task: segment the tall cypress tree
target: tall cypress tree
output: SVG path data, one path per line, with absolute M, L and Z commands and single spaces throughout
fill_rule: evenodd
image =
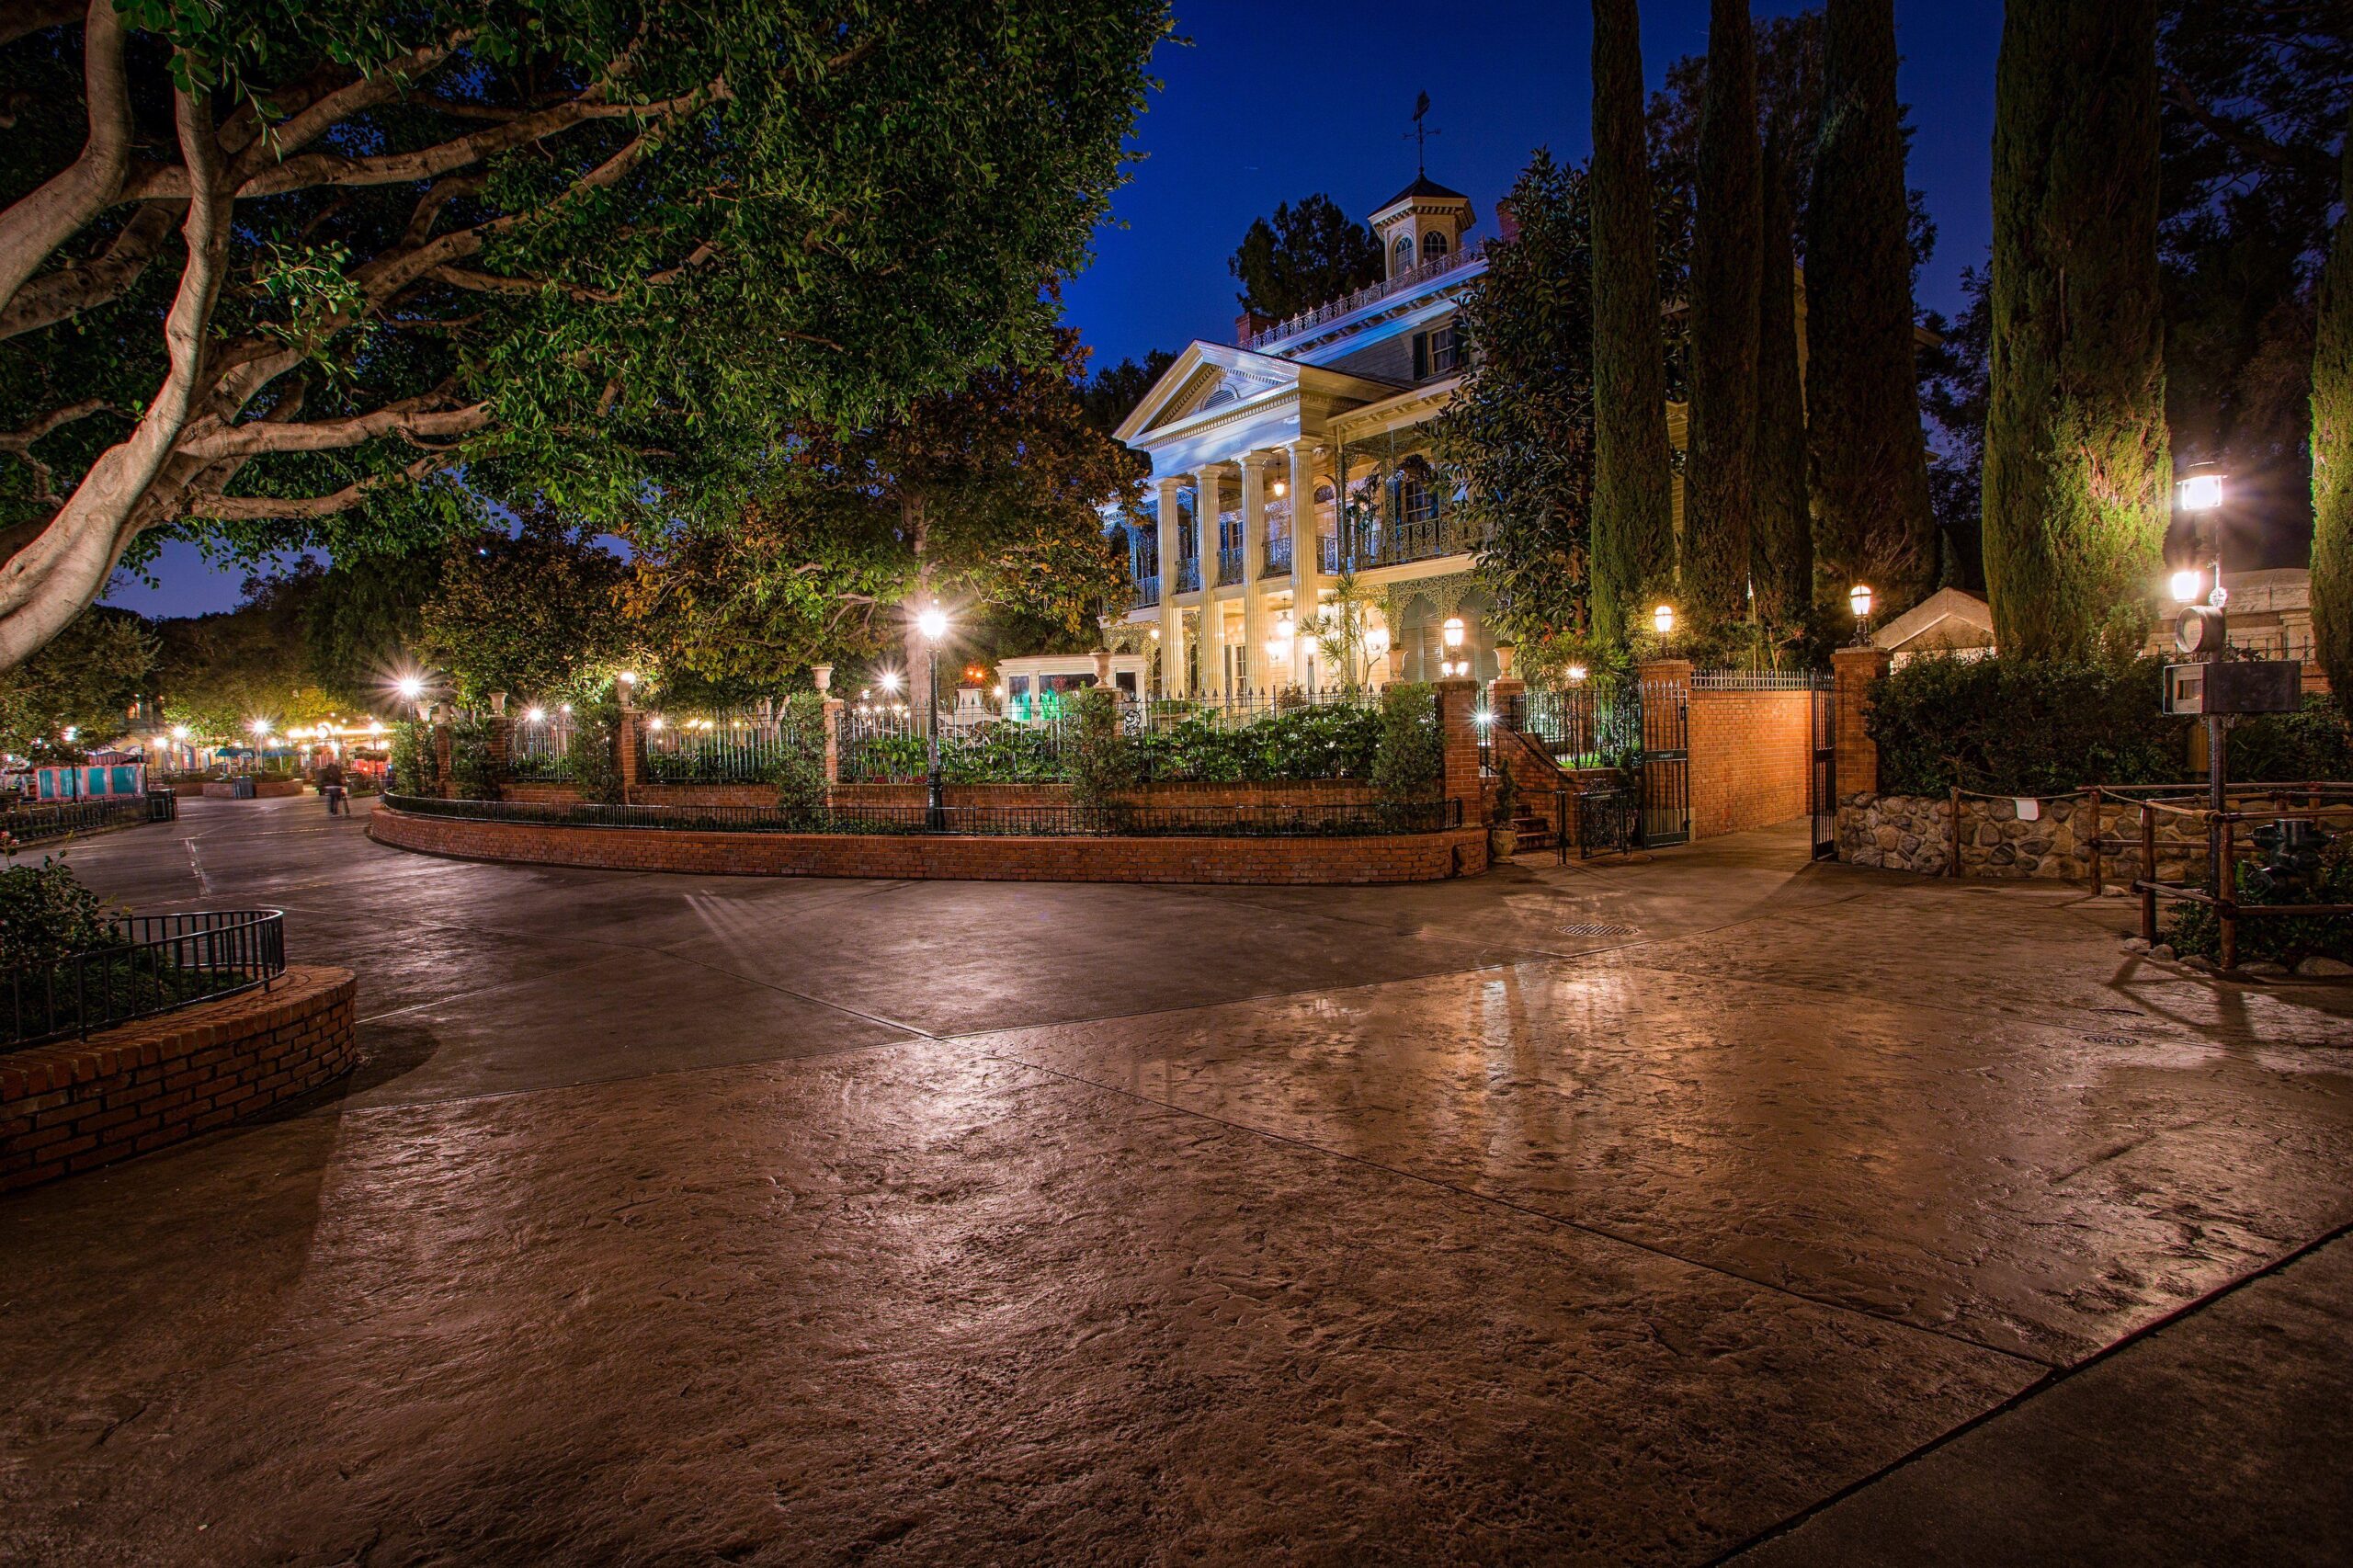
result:
M 1904 136 L 1896 94 L 1897 60 L 1892 0 L 1827 0 L 1824 24 L 1823 109 L 1808 214 L 1807 266 L 1809 359 L 1806 379 L 1813 498 L 1821 517 L 1816 550 L 1840 597 L 1848 582 L 1868 582 L 1889 608 L 1904 608 L 1930 587 L 1936 564 L 1934 519 L 1916 389 Z
M 1695 244 L 1690 275 L 1689 428 L 1681 578 L 1688 609 L 1700 625 L 1722 625 L 1745 614 L 1754 523 L 1760 276 L 1760 157 L 1756 133 L 1756 61 L 1747 0 L 1712 0 L 1699 154 Z
M 2136 645 L 2144 631 L 2165 533 L 2171 467 L 2164 407 L 2161 296 L 2157 255 L 2159 124 L 2155 57 L 2157 0 L 2038 0 L 2007 7 L 1998 63 L 1994 147 L 1991 372 L 1983 483 L 1986 574 L 1997 642 L 2005 655 L 2082 656 L 2099 645 Z
M 1783 130 L 1777 124 L 1768 130 L 1761 157 L 1761 256 L 1755 472 L 1756 498 L 1751 568 L 1761 621 L 1784 638 L 1806 622 L 1813 599 L 1813 551 L 1806 468 L 1806 427 L 1797 332 L 1792 173 Z
M 1674 557 L 1665 373 L 1636 0 L 1593 0 L 1593 154 L 1588 185 L 1592 209 L 1595 390 L 1595 489 L 1592 536 L 1595 629 L 1602 642 L 1621 642 L 1648 594 L 1670 584 Z
M 2312 558 L 2311 601 L 2319 657 L 2340 709 L 2353 718 L 2353 113 L 2349 113 L 2341 155 L 2341 182 L 2346 204 L 2319 286 L 2312 393 L 2312 439 L 2314 532 Z

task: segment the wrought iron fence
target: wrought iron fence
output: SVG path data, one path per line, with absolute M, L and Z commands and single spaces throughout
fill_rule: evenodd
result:
M 0 830 L 21 847 L 51 841 L 76 833 L 150 820 L 169 820 L 155 815 L 157 808 L 149 796 L 139 796 L 26 806 L 0 812 Z M 175 800 L 168 791 L 151 792 Z
M 10 1044 L 20 1046 L 73 1036 L 264 986 L 285 971 L 282 911 L 253 910 L 121 917 L 109 923 L 117 941 L 107 947 L 10 967 L 5 978 Z
M 1690 678 L 1690 688 L 1698 690 L 1739 691 L 1812 691 L 1829 677 L 1815 672 L 1800 670 L 1773 670 L 1717 669 L 1695 671 Z
M 571 714 L 561 711 L 534 720 L 527 718 L 514 725 L 509 736 L 508 777 L 519 782 L 566 782 L 574 776 L 569 748 L 575 730 Z
M 917 780 L 925 776 L 927 753 L 919 718 L 904 703 L 861 703 L 852 705 L 840 714 L 836 736 L 839 779 L 844 782 L 886 782 Z
M 796 807 L 600 805 L 577 802 L 483 801 L 393 796 L 385 802 L 392 809 L 416 815 L 532 824 L 642 830 L 845 835 L 1063 836 L 1365 836 L 1443 831 L 1462 825 L 1460 801 L 1251 806 L 1077 804 L 946 806 L 936 812 L 922 804 Z
M 771 718 L 739 713 L 689 718 L 665 716 L 655 729 L 650 721 L 644 740 L 648 778 L 656 783 L 760 783 L 773 778 L 787 757 L 803 753 L 812 744 L 822 752 L 822 736 L 803 737 L 794 725 Z
M 1532 687 L 1505 701 L 1497 712 L 1497 721 L 1538 741 L 1563 769 L 1627 767 L 1639 760 L 1643 745 L 1643 703 L 1640 687 L 1630 681 L 1582 683 L 1556 689 Z

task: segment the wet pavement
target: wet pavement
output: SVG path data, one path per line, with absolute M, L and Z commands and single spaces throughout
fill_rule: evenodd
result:
M 284 906 L 291 956 L 358 971 L 364 1062 L 346 1086 L 267 1122 L 0 1202 L 0 1562 L 1659 1562 L 2340 1561 L 2352 1552 L 2353 988 L 2316 981 L 2228 985 L 2120 954 L 2127 903 L 1805 865 L 1802 832 L 1774 829 L 1623 865 L 1511 867 L 1473 881 L 1408 889 L 1261 890 L 701 879 L 470 865 L 386 851 L 307 801 L 189 802 L 183 821 L 75 846 L 85 878 L 136 908 Z

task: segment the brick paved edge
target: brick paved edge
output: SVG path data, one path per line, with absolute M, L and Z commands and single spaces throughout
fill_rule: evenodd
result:
M 320 966 L 292 966 L 268 988 L 138 1021 L 76 1040 L 0 1053 L 0 1191 L 27 1187 L 146 1153 L 247 1117 L 333 1080 L 353 1064 L 356 1043 L 356 982 L 351 971 Z
M 1421 834 L 1352 837 L 1062 837 L 803 835 L 565 826 L 462 820 L 407 814 L 380 805 L 369 818 L 369 835 L 385 846 L 457 858 L 601 869 L 716 874 L 894 879 L 1321 885 L 1423 882 L 1482 872 L 1488 866 L 1484 827 Z

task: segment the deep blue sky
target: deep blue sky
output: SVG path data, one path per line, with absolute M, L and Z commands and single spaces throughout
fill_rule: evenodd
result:
M 1189 46 L 1165 45 L 1154 64 L 1165 87 L 1154 96 L 1132 144 L 1144 157 L 1113 203 L 1116 222 L 1098 233 L 1095 265 L 1065 287 L 1068 316 L 1095 348 L 1097 366 L 1201 337 L 1228 342 L 1237 307 L 1225 264 L 1251 221 L 1280 202 L 1324 191 L 1361 218 L 1414 177 L 1409 114 L 1417 91 L 1431 94 L 1429 174 L 1472 197 L 1480 214 L 1474 238 L 1493 234 L 1493 205 L 1539 144 L 1573 162 L 1589 153 L 1590 7 L 1572 0 L 1424 0 L 1412 6 L 1353 0 L 1177 0 L 1178 28 Z M 1897 0 L 1900 88 L 1916 128 L 1909 172 L 1939 227 L 1936 253 L 1919 285 L 1923 306 L 1956 312 L 1961 267 L 1981 262 L 1990 239 L 1990 144 L 2001 0 Z M 132 585 L 109 600 L 153 614 L 186 614 L 233 607 L 240 574 L 211 572 L 190 547 L 170 546 L 158 568 L 160 590 Z M 1648 0 L 1642 6 L 1646 76 L 1654 89 L 1673 59 L 1705 51 L 1707 0 Z M 1759 18 L 1803 9 L 1797 0 L 1755 0 Z

